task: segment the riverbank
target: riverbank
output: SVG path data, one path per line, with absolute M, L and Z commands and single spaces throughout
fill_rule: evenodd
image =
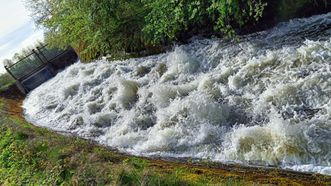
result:
M 318 174 L 302 173 L 291 171 L 287 171 L 274 168 L 262 168 L 246 167 L 238 165 L 226 165 L 217 163 L 205 162 L 198 163 L 166 161 L 155 159 L 144 158 L 125 155 L 96 144 L 93 142 L 75 137 L 61 135 L 43 128 L 37 127 L 27 122 L 22 116 L 22 110 L 21 105 L 24 98 L 13 86 L 5 90 L 0 93 L 1 112 L 0 139 L 0 185 L 40 184 L 67 185 L 255 185 L 266 184 L 289 185 L 331 185 L 331 177 Z

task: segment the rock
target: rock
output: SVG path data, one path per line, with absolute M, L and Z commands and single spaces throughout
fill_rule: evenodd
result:
M 159 63 L 156 67 L 156 71 L 158 74 L 160 78 L 167 70 L 167 66 L 163 63 Z
M 139 66 L 139 68 L 138 66 L 135 72 L 135 76 L 139 76 L 142 77 L 146 75 L 146 74 L 150 72 L 151 69 L 148 67 L 143 66 Z

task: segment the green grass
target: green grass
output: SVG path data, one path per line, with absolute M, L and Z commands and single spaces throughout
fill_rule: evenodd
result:
M 3 73 L 5 74 L 0 74 L 0 91 L 6 90 L 9 87 L 15 83 L 15 80 L 7 73 Z

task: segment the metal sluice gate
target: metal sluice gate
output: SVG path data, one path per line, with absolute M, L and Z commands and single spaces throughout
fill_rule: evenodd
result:
M 78 61 L 78 56 L 73 48 L 69 47 L 65 50 L 61 50 L 56 48 L 49 49 L 45 47 L 48 45 L 44 45 L 35 49 L 30 53 L 16 63 L 6 66 L 5 67 L 6 71 L 16 80 L 16 84 L 20 91 L 24 94 L 26 94 L 43 83 L 55 76 L 59 72 L 68 66 Z

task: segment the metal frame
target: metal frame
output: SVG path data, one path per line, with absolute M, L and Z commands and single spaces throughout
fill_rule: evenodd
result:
M 65 50 L 64 50 L 52 57 L 48 58 L 46 56 L 42 50 L 42 49 L 46 47 L 48 45 L 44 45 L 42 46 L 32 50 L 32 52 L 21 59 L 15 63 L 8 66 L 6 64 L 5 68 L 8 73 L 16 80 L 16 84 L 25 95 L 26 93 L 30 91 L 26 89 L 22 83 L 25 80 L 31 77 L 41 71 L 42 69 L 47 68 L 51 73 L 53 76 L 57 73 L 55 71 L 62 68 L 63 67 L 57 68 L 55 67 L 57 67 L 54 61 L 68 53 L 69 55 L 69 51 L 71 51 L 76 52 L 70 47 L 69 47 Z M 23 75 L 16 75 L 11 71 L 11 67 L 12 68 L 19 64 L 24 63 L 25 60 L 31 56 L 35 56 L 35 57 L 38 62 L 41 62 L 39 66 L 33 67 L 26 72 L 23 73 Z M 74 63 L 71 60 L 70 64 Z M 76 55 L 77 59 L 78 59 L 77 53 Z M 63 65 L 66 66 L 68 65 Z
M 44 57 L 47 60 L 45 61 L 40 58 L 39 54 L 41 54 L 43 56 L 42 52 L 38 46 L 39 55 L 35 49 L 32 50 L 32 52 L 23 58 L 21 59 L 17 62 L 8 66 L 6 64 L 5 68 L 8 73 L 16 80 L 20 81 L 29 76 L 35 72 L 39 69 L 40 69 L 47 65 L 48 62 L 46 57 Z M 11 68 L 19 64 L 24 63 L 25 59 L 29 58 L 30 57 L 32 56 L 35 55 L 41 64 L 40 66 L 36 67 L 28 72 L 29 73 L 24 73 L 26 74 L 20 77 L 19 75 L 18 77 L 11 72 L 10 68 Z M 44 48 L 48 45 L 45 45 L 40 48 Z

